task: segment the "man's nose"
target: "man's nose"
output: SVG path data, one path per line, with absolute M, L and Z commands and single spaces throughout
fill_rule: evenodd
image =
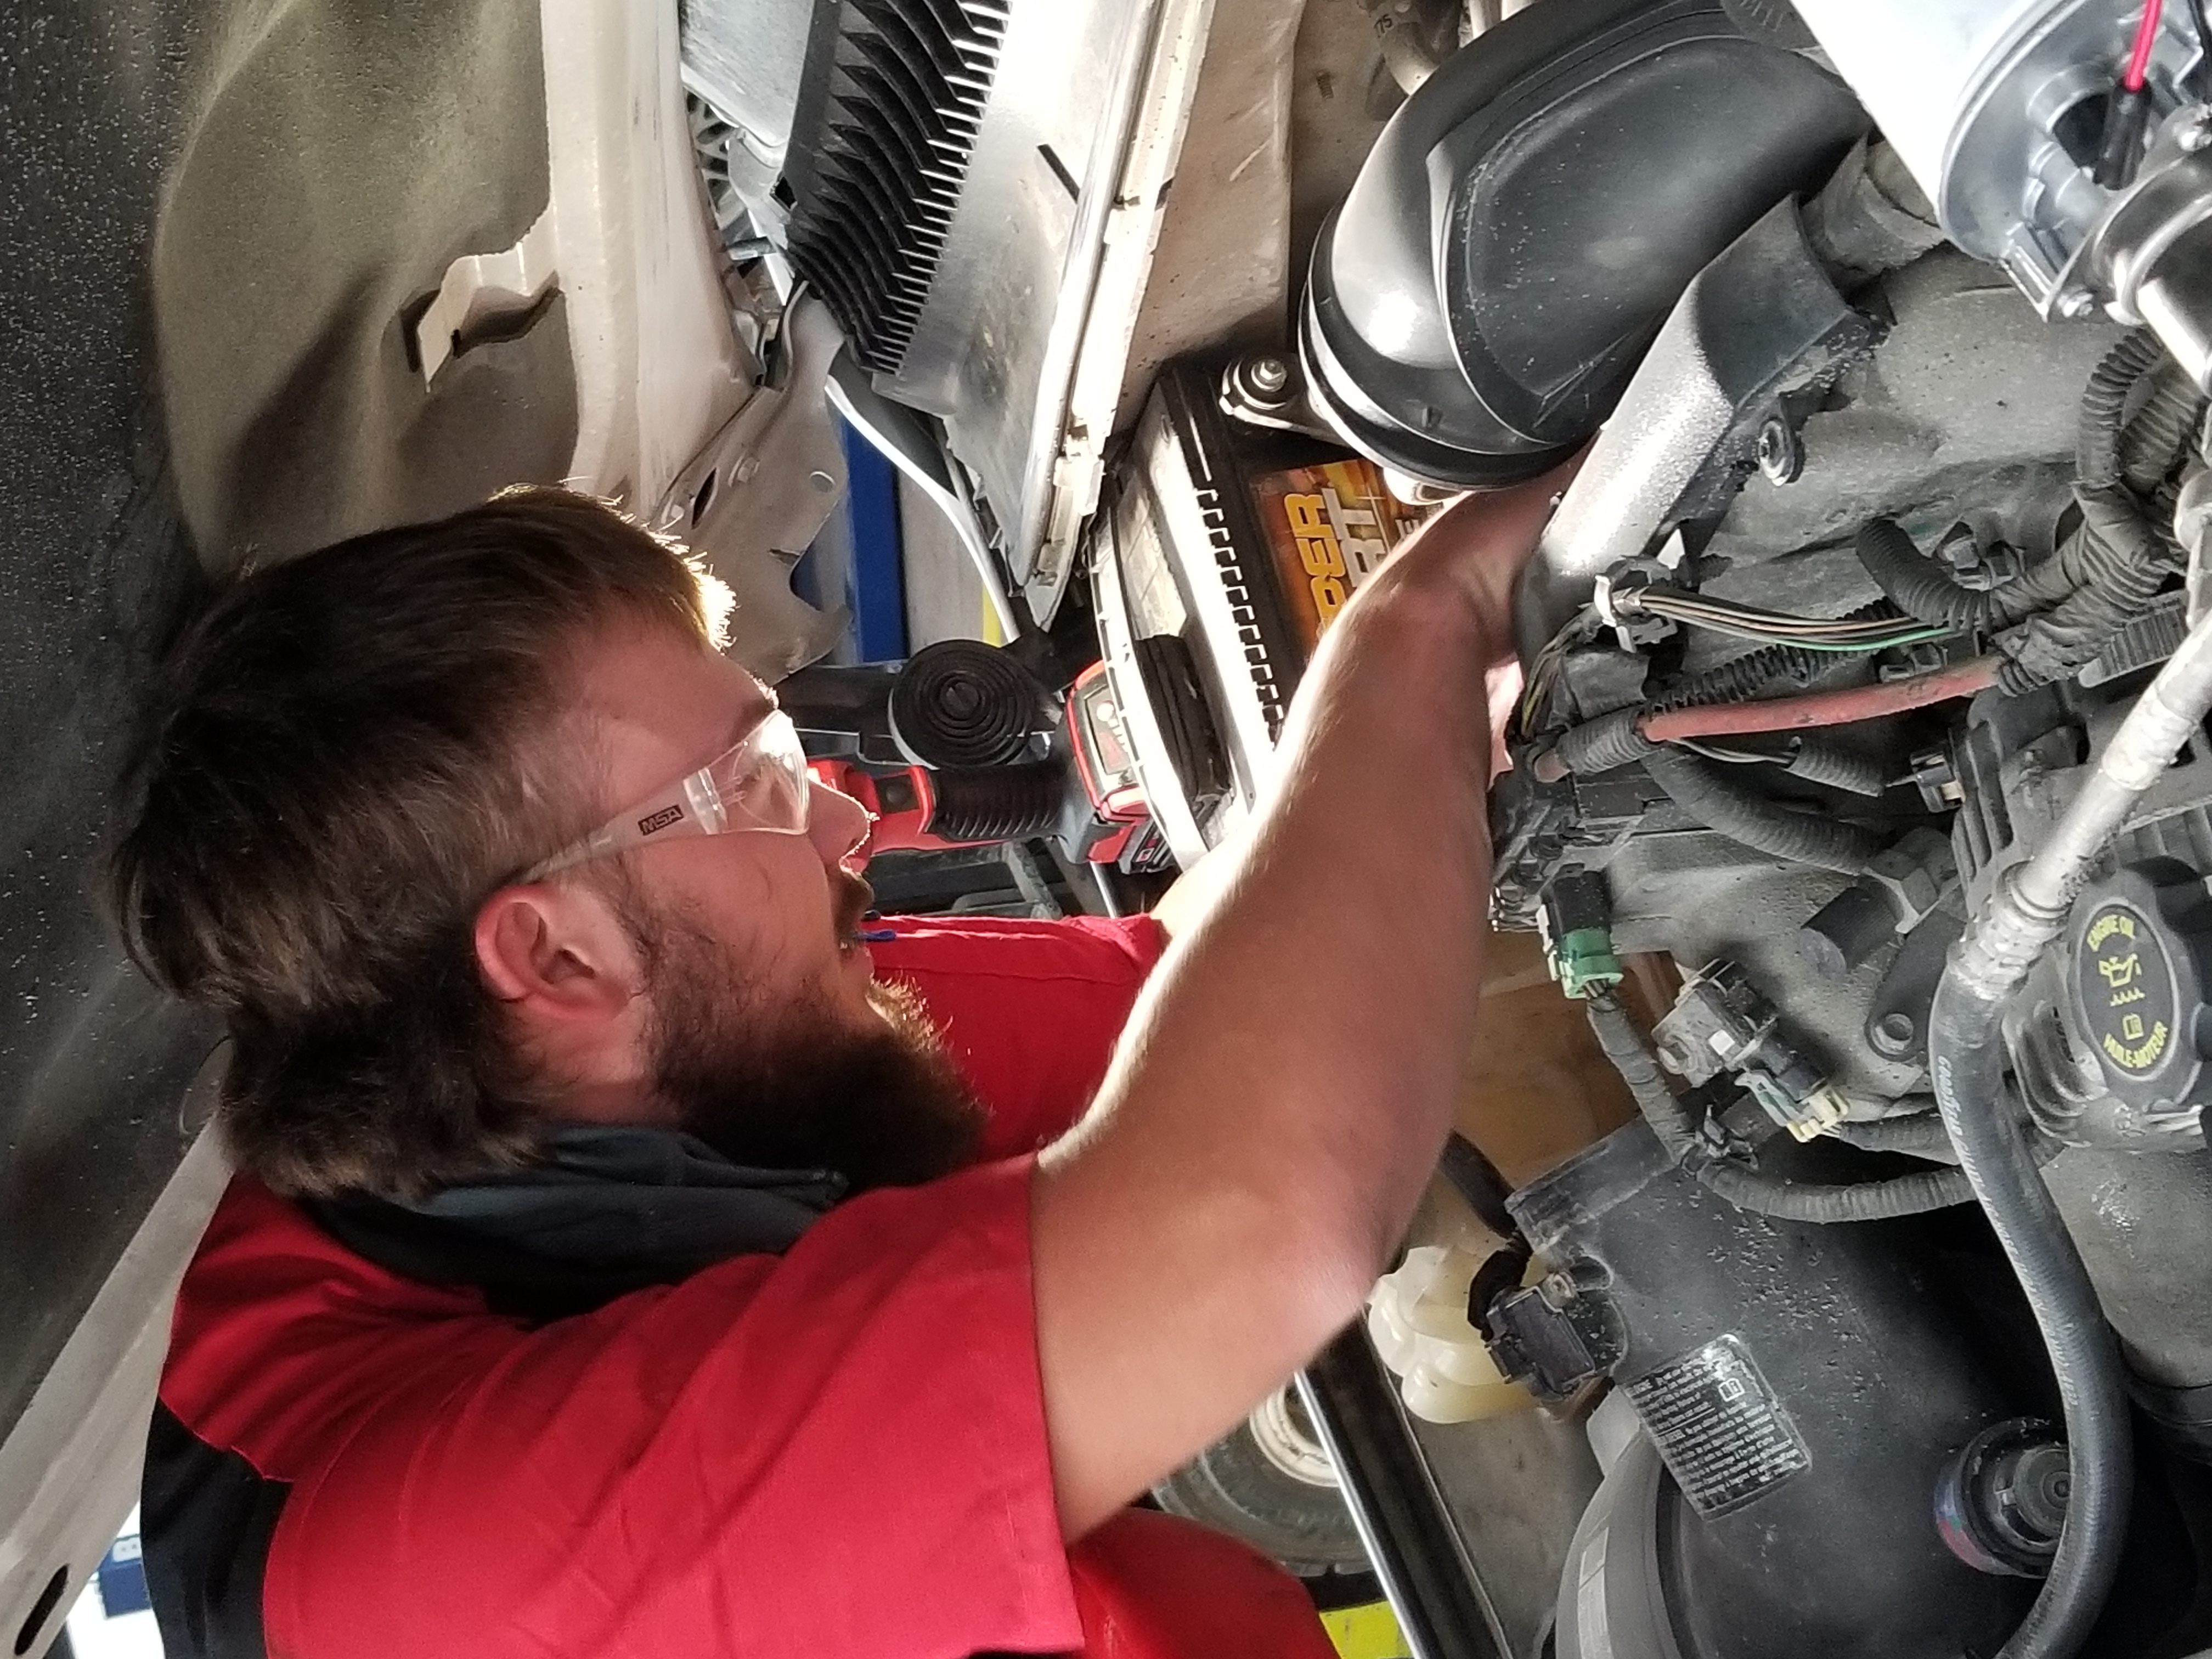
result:
M 817 781 L 811 781 L 807 834 L 825 866 L 846 863 L 865 844 L 872 822 L 870 813 L 857 799 Z

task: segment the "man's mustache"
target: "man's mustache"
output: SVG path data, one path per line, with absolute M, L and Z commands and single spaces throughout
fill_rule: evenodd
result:
M 841 869 L 837 872 L 838 888 L 836 897 L 837 933 L 840 939 L 849 939 L 858 932 L 861 922 L 874 903 L 873 890 L 866 879 Z

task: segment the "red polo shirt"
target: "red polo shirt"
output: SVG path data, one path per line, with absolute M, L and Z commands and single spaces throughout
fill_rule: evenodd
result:
M 1068 1550 L 1058 1534 L 1036 1353 L 1029 1239 L 1030 1151 L 1057 1133 L 1087 1104 L 1161 936 L 1140 918 L 1125 923 L 894 922 L 898 938 L 875 945 L 878 972 L 916 985 L 994 1115 L 988 1162 L 928 1187 L 872 1193 L 834 1208 L 782 1256 L 744 1256 L 538 1328 L 490 1313 L 477 1292 L 422 1285 L 368 1263 L 252 1181 L 236 1182 L 210 1226 L 181 1294 L 161 1401 L 191 1437 L 247 1465 L 277 1504 L 258 1603 L 267 1652 L 292 1658 L 705 1659 L 711 1656 L 951 1659 L 985 1650 L 1190 1659 L 1234 1652 L 1324 1659 L 1331 1651 L 1296 1582 L 1237 1545 L 1163 1516 L 1133 1512 Z

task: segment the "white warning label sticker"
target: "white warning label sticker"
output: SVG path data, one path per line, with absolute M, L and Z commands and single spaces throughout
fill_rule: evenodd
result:
M 1631 1399 L 1674 1479 L 1698 1514 L 1711 1517 L 1741 1508 L 1811 1465 L 1809 1451 L 1791 1419 L 1739 1338 L 1725 1335 L 1626 1385 Z

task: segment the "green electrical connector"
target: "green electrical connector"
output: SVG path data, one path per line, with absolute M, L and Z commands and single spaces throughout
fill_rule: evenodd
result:
M 1575 870 L 1559 875 L 1544 891 L 1539 912 L 1539 928 L 1547 949 L 1549 970 L 1566 997 L 1583 1000 L 1620 984 L 1626 976 L 1610 939 L 1610 896 L 1601 874 Z
M 1601 927 L 1577 929 L 1560 938 L 1550 945 L 1549 963 L 1552 974 L 1567 997 L 1581 1000 L 1620 984 L 1626 974 L 1613 951 L 1608 929 Z

